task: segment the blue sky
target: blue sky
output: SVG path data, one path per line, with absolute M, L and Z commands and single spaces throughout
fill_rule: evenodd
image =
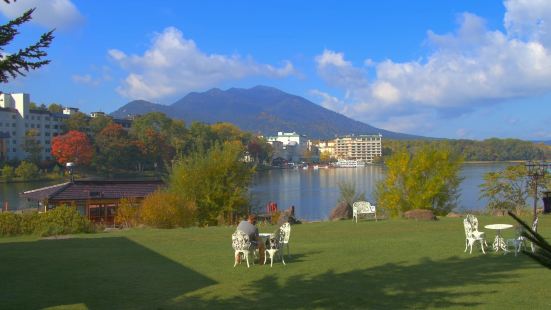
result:
M 260 84 L 274 86 L 371 125 L 390 130 L 434 137 L 482 139 L 491 137 L 551 140 L 551 1 L 542 0 L 382 1 L 139 1 L 20 0 L 13 4 L 0 4 L 1 22 L 18 15 L 27 7 L 37 7 L 33 21 L 21 29 L 22 33 L 12 46 L 19 46 L 36 40 L 41 33 L 56 27 L 55 38 L 49 52 L 50 65 L 2 86 L 4 92 L 30 92 L 32 101 L 49 104 L 53 102 L 77 107 L 86 112 L 98 111 L 111 112 L 133 99 L 143 99 L 162 104 L 170 104 L 191 91 L 204 91 L 211 88 L 250 87 Z

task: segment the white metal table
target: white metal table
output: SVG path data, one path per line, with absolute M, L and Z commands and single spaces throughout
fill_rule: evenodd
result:
M 486 229 L 497 230 L 495 240 L 494 238 L 493 247 L 494 251 L 497 252 L 501 249 L 502 250 L 506 253 L 508 252 L 507 247 L 507 245 L 504 239 L 501 235 L 501 230 L 507 229 L 513 227 L 513 225 L 507 224 L 489 224 L 491 225 L 486 225 L 484 226 Z

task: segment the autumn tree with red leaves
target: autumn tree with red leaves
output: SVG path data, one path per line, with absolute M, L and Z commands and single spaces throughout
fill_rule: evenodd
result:
M 85 133 L 73 130 L 72 130 L 67 133 L 53 138 L 52 143 L 51 153 L 56 159 L 58 163 L 65 164 L 68 162 L 73 162 L 78 165 L 85 166 L 91 163 L 94 155 L 94 150 L 90 141 Z

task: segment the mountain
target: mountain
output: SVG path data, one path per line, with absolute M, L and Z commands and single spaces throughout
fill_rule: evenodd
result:
M 279 131 L 303 134 L 311 138 L 327 139 L 332 138 L 336 135 L 361 134 L 382 134 L 384 138 L 399 139 L 419 139 L 423 137 L 393 132 L 371 126 L 322 107 L 302 97 L 286 93 L 278 89 L 265 86 L 257 86 L 249 89 L 232 88 L 225 91 L 215 88 L 202 93 L 192 92 L 170 105 L 161 105 L 142 100 L 136 100 L 129 103 L 110 114 L 115 117 L 121 118 L 131 115 L 144 114 L 150 112 L 162 112 L 173 118 L 183 119 L 187 124 L 196 121 L 209 123 L 228 122 L 235 124 L 243 130 L 266 135 L 275 135 Z

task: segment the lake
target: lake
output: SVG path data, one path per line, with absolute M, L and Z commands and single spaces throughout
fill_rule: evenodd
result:
M 313 170 L 287 169 L 261 171 L 255 175 L 253 185 L 250 190 L 254 205 L 260 208 L 264 213 L 264 206 L 270 201 L 276 202 L 280 211 L 294 204 L 296 216 L 300 219 L 311 220 L 326 220 L 335 206 L 340 195 L 338 185 L 340 181 L 351 181 L 355 183 L 358 192 L 365 192 L 367 199 L 374 204 L 373 193 L 376 183 L 384 177 L 384 167 L 375 165 L 365 167 L 324 169 Z M 460 174 L 464 179 L 460 186 L 460 195 L 456 211 L 485 209 L 487 203 L 486 199 L 479 199 L 480 193 L 479 185 L 483 183 L 483 175 L 488 172 L 501 170 L 513 163 L 483 163 L 479 164 L 463 164 Z
M 327 219 L 331 211 L 335 206 L 340 195 L 338 185 L 340 181 L 350 181 L 355 182 L 358 192 L 365 192 L 368 200 L 374 203 L 373 192 L 376 182 L 382 179 L 384 175 L 383 167 L 374 165 L 358 168 L 340 168 L 311 170 L 283 169 L 260 171 L 253 177 L 253 184 L 250 189 L 253 205 L 264 211 L 264 206 L 270 201 L 276 202 L 280 210 L 294 205 L 297 217 L 304 220 L 323 220 Z M 460 195 L 458 205 L 458 211 L 483 209 L 486 205 L 487 200 L 479 200 L 480 191 L 478 186 L 483 183 L 482 177 L 486 172 L 500 170 L 506 167 L 510 163 L 486 163 L 482 164 L 464 164 L 460 174 L 464 179 L 460 187 Z M 48 182 L 14 183 L 0 183 L 0 205 L 7 201 L 11 209 L 20 209 L 28 207 L 26 202 L 18 197 L 18 193 L 28 190 L 59 183 L 60 182 Z

